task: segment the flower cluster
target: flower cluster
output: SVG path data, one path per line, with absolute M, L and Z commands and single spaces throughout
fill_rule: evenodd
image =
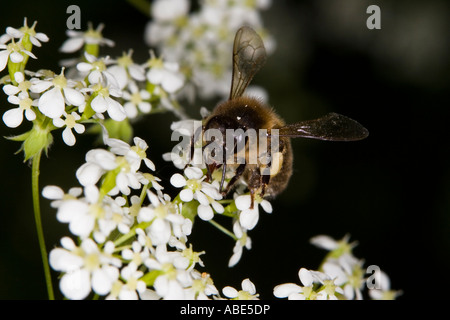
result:
M 371 299 L 394 299 L 402 293 L 399 291 L 390 290 L 390 282 L 388 276 L 382 271 L 378 267 L 374 269 L 375 273 L 371 277 L 375 278 L 372 284 L 370 278 L 365 278 L 366 272 L 363 268 L 363 261 L 355 257 L 351 252 L 356 243 L 348 243 L 350 237 L 346 236 L 341 240 L 337 241 L 328 236 L 322 235 L 311 238 L 311 243 L 319 247 L 329 251 L 318 271 L 301 268 L 298 273 L 299 278 L 302 284 L 288 283 L 277 285 L 274 289 L 274 295 L 279 298 L 287 298 L 290 300 L 335 300 L 340 299 L 344 300 L 363 299 L 363 291 L 366 286 L 369 289 L 368 294 Z
M 191 85 L 185 88 L 184 92 L 189 98 L 194 93 L 202 98 L 207 99 L 218 95 L 224 97 L 228 95 L 231 78 L 231 60 L 230 49 L 233 45 L 233 37 L 238 28 L 244 25 L 252 26 L 258 33 L 262 35 L 268 52 L 273 51 L 274 41 L 263 28 L 260 11 L 269 8 L 271 0 L 260 0 L 252 1 L 240 0 L 236 1 L 218 0 L 201 0 L 198 11 L 189 13 L 191 0 L 158 0 L 152 3 L 152 18 L 147 27 L 145 37 L 149 45 L 156 46 L 164 57 L 169 61 L 180 62 Z
M 143 162 L 148 170 L 155 170 L 154 163 L 146 157 L 147 143 L 136 136 L 132 146 L 120 140 L 104 137 L 105 142 L 110 150 L 98 149 L 90 150 L 86 155 L 86 162 L 77 170 L 76 175 L 82 187 L 71 188 L 66 194 L 59 186 L 48 186 L 43 189 L 43 196 L 53 201 L 51 205 L 57 210 L 56 217 L 60 222 L 68 224 L 70 232 L 79 239 L 78 244 L 69 237 L 62 237 L 61 246 L 51 250 L 49 259 L 51 267 L 62 274 L 60 285 L 61 292 L 69 299 L 84 299 L 92 293 L 110 299 L 220 299 L 220 294 L 208 273 L 198 271 L 197 267 L 205 267 L 200 257 L 205 252 L 195 252 L 187 242 L 192 230 L 192 221 L 183 215 L 183 206 L 197 193 L 196 199 L 208 198 L 213 189 L 206 186 L 195 191 L 188 189 L 173 200 L 170 196 L 164 193 L 159 178 L 147 172 L 140 171 Z M 243 290 L 239 291 L 230 287 L 224 287 L 223 296 L 234 299 L 253 299 L 257 297 L 255 286 L 247 278 L 243 283 Z M 181 180 L 181 176 L 175 174 L 171 180 Z M 194 175 L 199 173 L 192 170 Z
M 61 47 L 62 52 L 69 53 L 81 50 L 80 58 L 63 61 L 63 69 L 56 73 L 49 70 L 30 71 L 25 69 L 29 57 L 38 59 L 32 52 L 33 46 L 41 46 L 41 42 L 45 42 L 49 40 L 45 34 L 35 31 L 36 23 L 28 28 L 26 18 L 23 26 L 19 29 L 8 27 L 5 34 L 0 37 L 0 71 L 7 68 L 10 75 L 2 79 L 3 90 L 8 96 L 8 102 L 16 106 L 3 114 L 3 122 L 12 129 L 20 126 L 24 119 L 33 122 L 33 129 L 25 134 L 17 136 L 15 140 L 24 141 L 23 148 L 26 160 L 49 147 L 53 140 L 51 132 L 61 128 L 63 141 L 71 147 L 77 142 L 74 133 L 81 134 L 85 132 L 85 124 L 91 122 L 103 124 L 109 128 L 109 134 L 128 141 L 132 136 L 121 136 L 119 132 L 132 132 L 128 120 L 153 111 L 171 110 L 182 116 L 179 105 L 175 100 L 174 94 L 184 86 L 184 75 L 179 71 L 178 64 L 174 62 L 169 63 L 151 54 L 149 60 L 142 64 L 134 63 L 131 50 L 116 59 L 99 56 L 99 45 L 113 46 L 114 42 L 101 36 L 102 24 L 95 31 L 90 24 L 88 32 L 68 31 L 69 38 Z M 123 130 L 123 126 L 127 126 L 128 130 Z

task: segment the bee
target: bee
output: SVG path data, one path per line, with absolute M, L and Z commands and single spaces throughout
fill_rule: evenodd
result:
M 244 132 L 249 129 L 258 130 L 264 129 L 265 135 L 257 137 L 267 139 L 267 154 L 272 150 L 274 139 L 274 131 L 278 134 L 277 145 L 278 151 L 271 154 L 270 160 L 262 162 L 260 156 L 255 163 L 248 163 L 249 151 L 252 142 L 245 136 L 235 136 L 233 142 L 244 141 L 246 160 L 242 163 L 237 163 L 228 164 L 227 158 L 223 155 L 223 161 L 210 161 L 207 165 L 207 176 L 210 181 L 214 171 L 222 166 L 222 177 L 220 185 L 220 191 L 224 197 L 229 193 L 240 179 L 246 183 L 251 195 L 251 205 L 253 209 L 254 199 L 256 195 L 267 198 L 274 198 L 286 188 L 293 172 L 293 156 L 291 142 L 291 138 L 308 138 L 332 141 L 352 141 L 364 139 L 368 136 L 368 131 L 356 121 L 345 116 L 335 113 L 330 113 L 318 119 L 298 122 L 293 124 L 286 124 L 280 116 L 270 107 L 256 97 L 244 96 L 244 92 L 255 75 L 266 62 L 266 51 L 261 37 L 250 27 L 244 26 L 237 31 L 234 41 L 232 59 L 233 65 L 231 87 L 229 99 L 218 104 L 208 117 L 203 118 L 202 132 L 213 129 L 218 130 L 223 136 L 220 143 L 224 155 L 231 150 L 234 155 L 240 151 L 237 144 L 225 145 L 226 135 L 227 130 L 231 129 L 236 130 L 240 129 Z M 230 167 L 234 169 L 232 177 L 224 189 L 227 171 Z M 203 148 L 207 147 L 210 142 L 203 141 Z M 269 169 L 264 175 L 264 169 Z

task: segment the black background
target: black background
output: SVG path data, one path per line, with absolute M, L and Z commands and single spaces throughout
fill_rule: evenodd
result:
M 340 239 L 347 233 L 359 243 L 354 252 L 368 264 L 378 265 L 391 276 L 392 287 L 403 291 L 402 299 L 447 298 L 450 239 L 450 183 L 448 129 L 449 103 L 449 4 L 445 1 L 364 1 L 360 0 L 304 1 L 274 1 L 270 10 L 263 13 L 264 24 L 277 40 L 277 49 L 253 82 L 267 89 L 271 103 L 287 123 L 319 117 L 328 112 L 337 112 L 354 118 L 368 128 L 370 135 L 364 142 L 338 143 L 303 140 L 292 141 L 295 152 L 295 171 L 287 190 L 274 201 L 272 215 L 261 212 L 258 226 L 249 233 L 253 242 L 253 250 L 245 251 L 239 264 L 230 270 L 227 266 L 234 242 L 207 223 L 196 221 L 191 239 L 196 251 L 207 251 L 202 257 L 219 290 L 228 284 L 239 288 L 241 280 L 248 277 L 255 283 L 261 298 L 272 299 L 273 286 L 287 282 L 298 282 L 297 272 L 300 267 L 317 269 L 325 252 L 308 244 L 311 237 L 322 233 Z M 23 162 L 22 154 L 14 155 L 20 144 L 1 138 L 0 143 L 1 202 L 0 207 L 0 299 L 46 299 L 46 293 L 32 211 L 30 166 Z M 148 19 L 124 1 L 26 1 L 14 2 L 4 2 L 0 15 L 1 28 L 8 26 L 21 27 L 25 15 L 30 23 L 38 21 L 37 30 L 50 36 L 50 42 L 32 51 L 40 58 L 29 62 L 27 69 L 47 68 L 59 72 L 58 60 L 66 57 L 57 50 L 65 39 L 66 7 L 72 3 L 81 7 L 83 29 L 88 21 L 105 23 L 104 36 L 115 41 L 117 46 L 101 51 L 114 57 L 133 47 L 136 61 L 144 62 L 148 56 L 148 48 L 143 41 L 143 31 Z M 77 136 L 77 146 L 67 147 L 56 134 L 55 141 L 48 158 L 41 161 L 41 186 L 56 184 L 66 189 L 77 185 L 74 172 L 84 161 L 84 155 L 92 146 L 93 136 Z M 148 155 L 157 165 L 157 175 L 167 182 L 174 170 L 159 157 L 172 148 L 169 126 L 175 117 L 170 113 L 150 116 L 135 126 L 135 135 L 144 138 L 150 146 Z M 57 245 L 61 237 L 68 234 L 67 226 L 59 224 L 47 200 L 41 201 L 46 243 L 49 250 Z M 371 4 L 380 5 L 382 19 L 381 30 L 368 30 L 366 8 Z M 26 128 L 10 129 L 1 123 L 0 136 L 21 134 Z M 190 115 L 198 118 L 199 105 L 185 107 Z M 0 107 L 6 111 L 10 107 L 4 94 L 0 99 Z M 217 101 L 202 103 L 211 109 Z M 53 273 L 57 293 L 57 273 Z

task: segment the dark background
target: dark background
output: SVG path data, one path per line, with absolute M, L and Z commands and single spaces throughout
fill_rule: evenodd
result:
M 257 227 L 249 233 L 253 242 L 253 249 L 245 252 L 239 264 L 230 270 L 227 266 L 234 242 L 208 224 L 198 220 L 191 238 L 196 251 L 206 250 L 202 258 L 218 289 L 228 285 L 239 287 L 242 279 L 249 277 L 255 284 L 262 298 L 271 299 L 274 285 L 287 282 L 298 282 L 297 272 L 300 267 L 317 269 L 326 252 L 309 244 L 310 237 L 320 234 L 341 238 L 347 233 L 359 243 L 354 252 L 356 256 L 365 260 L 365 265 L 377 264 L 391 277 L 392 287 L 403 291 L 402 299 L 447 298 L 450 241 L 450 183 L 448 130 L 449 102 L 449 3 L 445 1 L 405 1 L 321 0 L 299 1 L 277 0 L 263 16 L 265 25 L 277 40 L 277 49 L 254 81 L 268 90 L 271 105 L 289 122 L 317 118 L 328 112 L 337 112 L 356 119 L 371 131 L 367 140 L 353 143 L 333 143 L 300 139 L 292 142 L 295 152 L 295 171 L 287 190 L 274 201 L 272 214 L 261 213 Z M 2 138 L 0 142 L 1 203 L 0 208 L 0 299 L 46 299 L 46 292 L 32 210 L 30 165 L 23 163 L 23 154 L 14 154 L 21 145 Z M 0 17 L 2 33 L 7 26 L 21 27 L 25 15 L 30 23 L 38 19 L 37 30 L 48 34 L 50 42 L 32 50 L 40 59 L 29 62 L 27 69 L 47 68 L 59 72 L 58 60 L 68 57 L 56 51 L 65 39 L 66 8 L 72 1 L 41 1 L 3 2 Z M 82 13 L 82 29 L 90 20 L 95 24 L 105 23 L 104 36 L 116 42 L 116 47 L 101 51 L 114 57 L 133 47 L 136 61 L 144 62 L 148 56 L 148 49 L 141 38 L 148 19 L 124 1 L 77 1 Z M 41 161 L 41 186 L 55 184 L 67 189 L 77 185 L 74 172 L 84 161 L 84 155 L 92 146 L 93 136 L 77 136 L 77 146 L 67 147 L 58 133 L 48 158 Z M 172 149 L 169 126 L 175 117 L 168 113 L 149 116 L 135 127 L 135 134 L 145 139 L 150 146 L 148 155 L 157 165 L 157 175 L 167 182 L 174 170 L 159 155 Z M 67 226 L 58 223 L 48 201 L 43 199 L 41 203 L 46 242 L 49 250 L 58 244 L 61 237 L 68 234 Z M 380 5 L 382 19 L 381 30 L 368 30 L 366 8 L 371 4 Z M 1 137 L 23 133 L 25 127 L 10 130 L 2 122 L 0 129 Z M 1 114 L 11 107 L 4 95 L 0 98 Z M 200 105 L 187 106 L 188 114 L 197 118 Z M 205 103 L 211 110 L 216 101 Z

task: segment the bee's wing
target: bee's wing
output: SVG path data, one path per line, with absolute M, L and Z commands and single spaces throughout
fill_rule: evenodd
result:
M 233 71 L 230 96 L 230 100 L 241 96 L 251 81 L 254 76 L 266 61 L 266 51 L 261 37 L 250 27 L 244 26 L 238 30 L 235 36 L 233 50 Z
M 305 121 L 287 125 L 279 129 L 279 136 L 284 136 L 294 138 L 299 137 L 333 141 L 351 141 L 360 140 L 366 138 L 369 134 L 368 130 L 356 121 L 345 116 L 335 113 L 330 113 L 325 116 L 318 119 Z

